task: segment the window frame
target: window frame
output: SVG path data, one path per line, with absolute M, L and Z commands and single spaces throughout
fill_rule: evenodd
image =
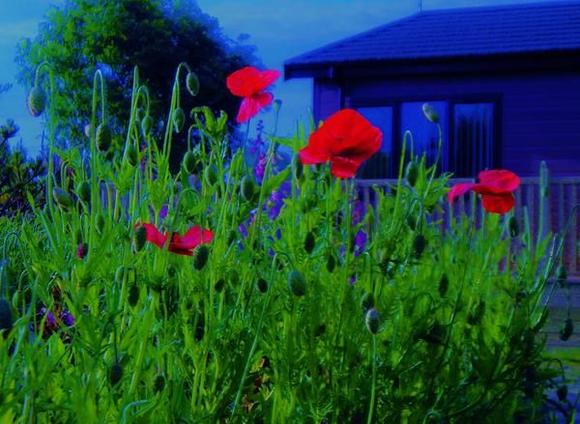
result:
M 447 106 L 447 124 L 449 141 L 444 144 L 442 155 L 443 170 L 448 171 L 451 160 L 451 152 L 450 145 L 455 142 L 456 125 L 455 120 L 455 105 L 489 103 L 493 105 L 493 157 L 492 161 L 495 168 L 501 168 L 503 158 L 501 148 L 503 144 L 502 135 L 503 124 L 502 119 L 502 107 L 503 97 L 501 93 L 480 93 L 466 95 L 448 96 L 435 96 L 431 95 L 390 97 L 380 98 L 355 98 L 344 95 L 341 100 L 341 108 L 346 107 L 356 109 L 364 107 L 391 107 L 393 111 L 393 122 L 392 129 L 393 151 L 390 165 L 393 170 L 398 170 L 398 160 L 394 158 L 400 158 L 403 138 L 401 131 L 401 109 L 403 103 L 428 102 L 445 102 Z M 396 175 L 387 178 L 397 178 Z

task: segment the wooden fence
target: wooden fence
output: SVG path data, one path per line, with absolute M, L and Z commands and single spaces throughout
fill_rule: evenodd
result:
M 540 179 L 536 177 L 523 177 L 521 186 L 516 192 L 516 205 L 515 212 L 520 222 L 524 223 L 524 216 L 526 209 L 532 234 L 536 234 L 539 228 L 540 220 L 543 220 L 543 227 L 545 232 L 557 233 L 562 234 L 567 221 L 571 216 L 571 224 L 565 238 L 564 253 L 564 259 L 569 275 L 576 279 L 580 278 L 580 212 L 580 208 L 572 214 L 574 206 L 580 202 L 580 177 L 565 177 L 549 178 L 549 194 L 544 205 L 543 215 L 540 211 L 541 200 L 540 187 Z M 443 213 L 435 217 L 441 218 L 442 226 L 446 225 L 452 217 L 462 213 L 471 214 L 481 214 L 481 202 L 473 202 L 474 192 L 461 197 L 452 207 L 447 201 L 442 201 Z M 365 180 L 361 179 L 357 181 L 360 197 L 366 206 L 371 206 L 374 202 L 374 186 L 383 189 L 397 184 L 396 180 L 389 179 L 373 180 Z M 451 184 L 462 182 L 475 182 L 470 179 L 452 179 Z M 472 204 L 476 204 L 476 209 L 472 210 Z

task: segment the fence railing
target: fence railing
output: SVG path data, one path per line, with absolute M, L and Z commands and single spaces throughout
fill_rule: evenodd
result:
M 521 178 L 521 187 L 515 192 L 516 202 L 515 214 L 522 223 L 527 212 L 531 233 L 536 234 L 541 224 L 545 233 L 549 232 L 562 234 L 567 221 L 571 216 L 571 225 L 565 237 L 564 251 L 563 256 L 569 275 L 580 278 L 580 209 L 573 213 L 574 206 L 580 202 L 580 176 L 549 178 L 549 194 L 544 205 L 544 210 L 541 214 L 540 207 L 541 203 L 540 182 L 539 177 L 527 177 Z M 448 224 L 452 217 L 462 213 L 469 214 L 481 214 L 481 202 L 474 202 L 474 192 L 459 198 L 452 206 L 447 202 L 442 202 L 443 212 L 434 217 L 440 219 L 442 227 Z M 366 207 L 374 204 L 374 186 L 383 189 L 397 184 L 397 180 L 391 179 L 369 180 L 359 179 L 357 183 L 359 190 L 359 194 Z M 451 179 L 451 184 L 462 182 L 475 182 L 471 179 Z

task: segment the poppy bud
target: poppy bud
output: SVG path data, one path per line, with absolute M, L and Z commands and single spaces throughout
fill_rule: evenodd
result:
M 411 160 L 406 166 L 405 177 L 410 186 L 413 187 L 415 186 L 418 176 L 419 172 L 419 168 L 417 163 L 415 160 Z
M 204 178 L 207 184 L 211 186 L 212 186 L 217 182 L 218 178 L 218 171 L 215 165 L 211 164 L 204 170 Z
M 364 313 L 371 309 L 375 307 L 375 302 L 373 294 L 369 292 L 368 292 L 363 295 L 363 296 L 361 300 L 361 307 Z
M 248 176 L 244 176 L 241 181 L 240 185 L 240 189 L 241 197 L 245 200 L 249 202 L 253 201 L 255 197 L 256 193 L 255 186 L 254 182 L 252 178 Z
M 486 305 L 484 300 L 480 300 L 476 306 L 467 317 L 467 322 L 471 325 L 478 325 L 481 321 L 485 312 Z
M 303 165 L 299 159 L 298 155 L 297 155 L 293 157 L 292 162 L 292 168 L 294 176 L 297 180 L 301 179 L 303 175 Z
M 423 252 L 426 246 L 427 242 L 426 238 L 421 234 L 416 234 L 413 240 L 413 255 L 414 253 L 415 258 L 419 258 Z
M 557 270 L 557 274 L 556 279 L 557 283 L 562 287 L 566 284 L 567 278 L 567 272 L 566 268 L 564 264 L 560 264 Z
M 43 90 L 39 87 L 34 86 L 29 93 L 27 102 L 29 111 L 33 117 L 37 117 L 41 115 L 45 109 L 46 105 L 46 96 Z
M 304 249 L 308 254 L 312 253 L 313 250 L 315 246 L 315 236 L 313 232 L 309 231 L 306 235 L 304 242 Z
M 366 312 L 365 319 L 365 323 L 367 328 L 370 333 L 374 335 L 378 333 L 380 325 L 380 318 L 379 314 L 377 310 L 373 308 L 371 308 Z
M 133 307 L 138 303 L 139 297 L 140 291 L 139 293 L 139 288 L 136 284 L 132 284 L 129 289 L 127 300 L 130 306 Z
M 127 151 L 127 160 L 129 164 L 129 165 L 133 167 L 137 165 L 138 161 L 138 154 L 137 150 L 133 144 L 132 144 L 128 146 Z
M 306 293 L 306 281 L 302 273 L 297 270 L 293 270 L 289 273 L 288 280 L 288 286 L 291 293 L 298 297 L 304 296 Z
M 564 384 L 557 389 L 557 396 L 560 401 L 561 402 L 565 402 L 567 399 L 568 393 L 568 389 L 567 385 Z
M 194 72 L 189 72 L 186 77 L 186 87 L 188 91 L 192 96 L 196 96 L 198 94 L 200 85 L 198 77 Z
M 154 391 L 156 393 L 158 393 L 164 390 L 165 384 L 165 377 L 161 374 L 159 374 L 155 377 L 153 385 Z
M 433 123 L 439 123 L 439 116 L 436 110 L 433 106 L 428 103 L 424 103 L 422 107 L 423 112 L 426 119 Z
M 185 114 L 183 110 L 183 109 L 178 107 L 174 110 L 172 119 L 175 132 L 179 134 L 182 130 L 185 124 Z
M 516 217 L 512 215 L 509 219 L 508 222 L 508 227 L 510 235 L 513 239 L 519 235 L 519 225 L 518 221 Z
M 449 281 L 448 276 L 444 273 L 443 273 L 440 279 L 438 289 L 439 293 L 441 297 L 445 297 L 446 294 L 448 290 L 449 285 Z
M 256 287 L 260 293 L 266 293 L 268 289 L 268 285 L 267 281 L 262 278 L 259 278 L 256 283 Z
M 88 182 L 86 181 L 81 181 L 77 187 L 76 193 L 79 199 L 87 205 L 90 201 L 90 186 Z
M 186 172 L 191 175 L 195 172 L 195 167 L 196 163 L 195 156 L 192 151 L 187 151 L 183 159 L 183 166 Z
M 415 216 L 411 215 L 409 215 L 406 220 L 407 224 L 412 231 L 414 231 L 416 228 L 416 224 L 417 220 Z
M 96 144 L 99 151 L 104 152 L 108 151 L 111 145 L 112 138 L 112 134 L 110 129 L 107 124 L 101 123 L 96 130 Z
M 567 341 L 573 333 L 574 327 L 574 326 L 573 322 L 571 318 L 567 318 L 564 322 L 560 330 L 559 336 L 560 340 L 565 341 Z
M 4 298 L 0 298 L 0 331 L 5 330 L 4 337 L 6 338 L 8 333 L 12 328 L 12 314 L 10 305 L 8 301 Z
M 202 244 L 195 249 L 193 253 L 193 265 L 196 270 L 201 270 L 206 264 L 208 260 L 209 256 L 209 248 L 206 244 Z
M 61 208 L 66 210 L 67 209 L 71 208 L 73 205 L 73 200 L 69 193 L 62 189 L 58 187 L 54 187 L 52 192 L 53 196 L 53 197 L 56 202 Z
M 134 244 L 136 252 L 140 252 L 144 247 L 147 240 L 147 232 L 145 227 L 143 226 L 139 226 L 135 231 Z
M 314 334 L 315 337 L 319 337 L 323 335 L 326 331 L 326 325 L 323 323 L 318 326 L 315 331 Z
M 105 217 L 100 213 L 99 213 L 96 218 L 96 228 L 98 233 L 101 234 L 102 234 L 106 224 Z
M 153 125 L 153 120 L 150 115 L 147 115 L 142 119 L 141 124 L 141 129 L 144 136 L 146 136 L 149 134 L 151 129 Z
M 115 362 L 111 367 L 109 371 L 109 381 L 111 385 L 111 386 L 115 386 L 121 379 L 123 375 L 123 370 L 121 364 L 117 362 Z
M 222 292 L 225 285 L 225 280 L 222 278 L 215 283 L 214 287 L 215 291 L 219 293 Z
M 336 260 L 335 256 L 331 253 L 329 253 L 327 259 L 326 268 L 329 273 L 331 273 L 334 271 L 336 264 Z
M 79 259 L 84 259 L 87 253 L 88 249 L 88 247 L 86 243 L 79 243 L 77 247 L 76 254 Z

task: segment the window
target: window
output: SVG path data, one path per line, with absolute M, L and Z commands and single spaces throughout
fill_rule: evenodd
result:
M 448 108 L 447 102 L 440 101 L 430 102 L 420 101 L 422 102 L 407 102 L 401 104 L 401 129 L 400 142 L 402 146 L 404 133 L 408 130 L 412 133 L 414 155 L 421 156 L 424 152 L 427 157 L 427 163 L 432 164 L 436 159 L 439 141 L 439 131 L 437 126 L 425 118 L 422 108 L 424 103 L 428 103 L 437 111 L 442 131 L 442 149 L 446 148 L 448 131 L 447 126 L 448 122 L 447 113 Z M 406 148 L 407 150 L 407 156 L 410 154 L 409 143 Z M 442 153 L 442 158 L 446 157 Z M 443 167 L 446 167 L 444 162 Z
M 394 156 L 393 145 L 393 107 L 381 106 L 379 107 L 361 107 L 357 109 L 366 119 L 383 132 L 383 140 L 380 151 L 378 152 L 362 165 L 358 173 L 358 178 L 371 179 L 389 178 L 392 174 L 392 161 Z
M 449 169 L 456 177 L 475 177 L 479 171 L 488 168 L 493 168 L 497 165 L 495 159 L 497 154 L 494 142 L 494 107 L 493 103 L 474 103 L 472 104 L 455 104 L 453 109 L 454 117 L 454 133 L 453 142 L 449 150 Z

